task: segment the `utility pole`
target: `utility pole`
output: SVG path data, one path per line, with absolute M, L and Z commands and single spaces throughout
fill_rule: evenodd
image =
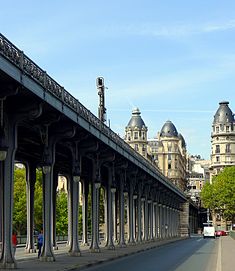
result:
M 96 80 L 96 84 L 98 92 L 99 98 L 99 100 L 98 115 L 99 119 L 103 122 L 106 122 L 106 114 L 105 101 L 104 88 L 105 90 L 104 82 L 104 78 L 102 77 L 98 77 Z

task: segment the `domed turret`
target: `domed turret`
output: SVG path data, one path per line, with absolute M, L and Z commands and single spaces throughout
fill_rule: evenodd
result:
M 140 114 L 141 114 L 140 110 L 136 107 L 132 112 L 132 116 L 128 124 L 125 128 L 125 139 L 134 149 L 145 157 L 147 157 L 147 130 L 148 130 Z
M 218 104 L 220 105 L 214 116 L 214 119 L 213 124 L 217 123 L 224 124 L 229 123 L 233 123 L 234 121 L 234 117 L 232 112 L 228 105 L 230 103 L 226 101 L 223 101 Z
M 133 127 L 141 128 L 145 127 L 146 128 L 145 124 L 143 120 L 140 115 L 141 113 L 139 109 L 138 108 L 134 108 L 136 109 L 133 109 L 132 114 L 132 116 L 127 126 L 128 127 L 135 128 Z
M 182 136 L 183 135 L 179 133 L 178 136 L 182 143 L 182 147 L 186 148 L 186 143 L 184 137 Z
M 176 128 L 172 122 L 168 120 L 163 126 L 161 130 L 160 135 L 162 137 L 177 137 L 178 135 L 177 129 Z

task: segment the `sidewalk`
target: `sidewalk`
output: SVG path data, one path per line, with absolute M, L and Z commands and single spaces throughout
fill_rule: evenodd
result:
M 24 248 L 17 248 L 16 257 L 17 263 L 17 267 L 22 270 L 31 270 L 35 271 L 40 270 L 46 271 L 55 270 L 53 271 L 81 270 L 90 266 L 101 263 L 105 261 L 110 261 L 117 258 L 122 257 L 136 253 L 153 248 L 172 242 L 182 240 L 182 238 L 175 238 L 173 239 L 151 242 L 135 245 L 129 245 L 124 248 L 115 247 L 115 250 L 109 250 L 101 246 L 101 253 L 91 253 L 88 247 L 81 246 L 81 256 L 74 257 L 67 255 L 68 247 L 65 245 L 60 245 L 59 250 L 55 251 L 54 252 L 56 260 L 55 262 L 42 262 L 37 259 L 37 253 L 25 253 Z
M 220 241 L 218 251 L 218 255 L 217 270 L 215 271 L 234 271 L 235 269 L 235 240 L 229 236 L 222 236 L 221 238 L 220 236 Z M 221 260 L 218 259 L 221 257 Z M 220 263 L 218 262 L 221 261 Z

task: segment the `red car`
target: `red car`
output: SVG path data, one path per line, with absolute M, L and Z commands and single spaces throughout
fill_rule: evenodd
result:
M 217 238 L 219 236 L 226 236 L 227 235 L 225 231 L 223 230 L 217 230 L 216 233 Z

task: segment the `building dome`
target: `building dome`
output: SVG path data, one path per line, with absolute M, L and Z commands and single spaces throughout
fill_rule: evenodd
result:
M 132 110 L 132 116 L 127 126 L 128 127 L 134 128 L 135 127 L 142 128 L 146 128 L 145 124 L 143 120 L 140 115 L 141 113 L 139 109 L 137 108 L 136 108 Z
M 215 115 L 214 114 L 214 119 L 213 124 L 218 123 L 226 124 L 227 123 L 233 123 L 234 121 L 234 117 L 232 112 L 228 105 L 230 103 L 226 101 L 223 101 L 218 104 L 220 105 Z
M 184 137 L 182 136 L 183 135 L 179 133 L 178 136 L 182 143 L 182 147 L 186 148 L 186 143 Z
M 177 137 L 178 135 L 177 129 L 176 128 L 172 122 L 168 120 L 163 126 L 161 130 L 160 135 L 162 137 Z

